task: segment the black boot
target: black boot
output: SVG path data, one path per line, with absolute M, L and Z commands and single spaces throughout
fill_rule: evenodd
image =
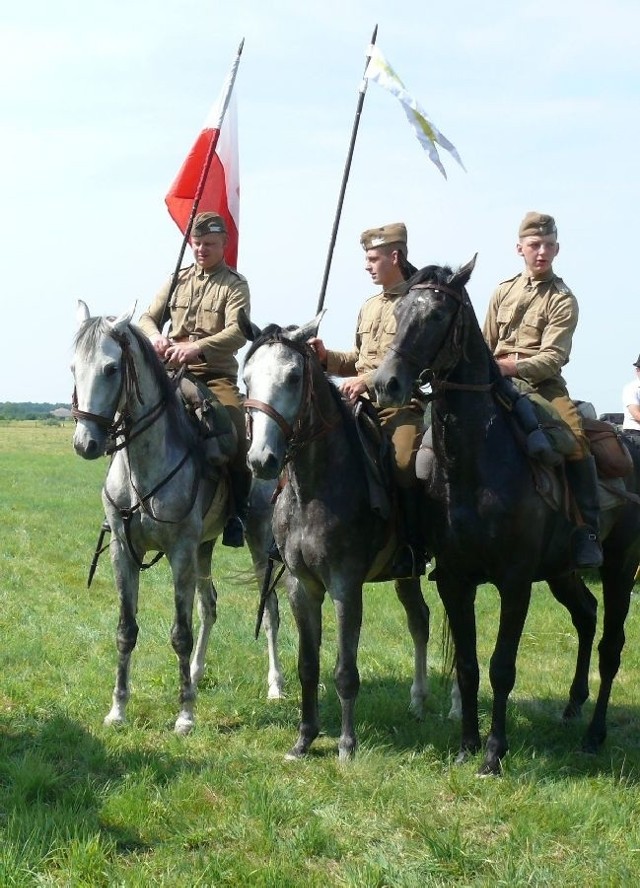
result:
M 275 539 L 272 539 L 271 543 L 267 551 L 267 555 L 269 559 L 275 562 L 282 563 L 282 557 L 276 544 Z
M 235 548 L 241 548 L 245 542 L 245 527 L 248 509 L 248 504 L 251 476 L 247 469 L 240 469 L 229 467 L 231 514 L 224 528 L 222 540 L 223 545 Z
M 399 508 L 398 531 L 400 541 L 393 558 L 390 570 L 392 577 L 397 579 L 414 578 L 419 577 L 425 573 L 426 567 L 425 546 L 421 531 L 420 494 L 418 488 L 398 488 L 397 492 Z
M 563 456 L 555 450 L 539 422 L 533 403 L 527 395 L 520 393 L 512 383 L 503 380 L 498 392 L 498 397 L 502 399 L 507 409 L 512 411 L 515 418 L 526 439 L 526 451 L 528 456 L 548 466 L 558 466 L 563 460 Z
M 603 561 L 603 555 L 599 537 L 599 505 L 597 475 L 594 458 L 589 456 L 580 460 L 566 462 L 566 475 L 573 496 L 584 523 L 573 531 L 571 542 L 572 555 L 574 566 L 579 569 L 600 567 Z

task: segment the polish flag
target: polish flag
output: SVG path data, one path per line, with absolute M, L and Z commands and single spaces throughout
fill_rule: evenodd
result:
M 167 194 L 165 200 L 169 213 L 184 235 L 188 226 L 195 201 L 198 195 L 197 213 L 214 211 L 224 218 L 228 233 L 228 239 L 225 251 L 225 262 L 234 269 L 237 265 L 239 226 L 239 174 L 236 102 L 232 91 L 235 73 L 233 69 L 203 127 Z M 213 146 L 214 153 L 205 176 L 205 168 Z

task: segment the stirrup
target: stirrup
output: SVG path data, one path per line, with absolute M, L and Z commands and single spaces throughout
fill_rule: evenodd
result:
M 572 563 L 577 570 L 584 569 L 597 568 L 601 566 L 603 562 L 603 555 L 601 546 L 597 534 L 588 525 L 584 525 L 574 530 L 571 537 L 571 549 Z
M 274 562 L 283 563 L 281 555 L 274 539 L 273 538 L 271 543 L 267 550 L 267 556 L 270 560 Z
M 222 542 L 224 546 L 235 548 L 240 548 L 244 546 L 245 541 L 244 530 L 244 526 L 241 520 L 238 516 L 233 516 L 228 519 L 223 531 Z
M 426 570 L 426 558 L 422 553 L 417 551 L 408 543 L 404 543 L 396 550 L 390 566 L 390 573 L 392 578 L 397 579 L 415 579 L 425 574 Z

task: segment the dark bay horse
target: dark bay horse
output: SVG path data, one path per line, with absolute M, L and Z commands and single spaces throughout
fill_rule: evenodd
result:
M 327 378 L 306 340 L 316 333 L 320 316 L 302 328 L 270 326 L 263 331 L 246 320 L 242 330 L 253 343 L 245 357 L 244 370 L 251 444 L 247 457 L 255 476 L 274 480 L 284 471 L 286 482 L 274 508 L 273 529 L 276 542 L 290 575 L 288 581 L 289 597 L 299 633 L 298 669 L 302 695 L 302 713 L 298 737 L 287 757 L 296 759 L 306 754 L 319 732 L 318 693 L 322 623 L 321 607 L 326 593 L 331 597 L 336 611 L 338 648 L 334 677 L 343 715 L 338 748 L 340 760 L 348 759 L 355 750 L 354 707 L 360 684 L 357 661 L 362 615 L 362 587 L 365 580 L 375 577 L 391 558 L 395 544 L 387 523 L 371 508 L 362 450 L 352 414 L 334 385 Z M 426 653 L 429 629 L 429 613 L 418 578 L 396 581 L 396 592 L 405 609 L 414 647 L 414 678 L 411 688 L 411 709 L 421 717 L 426 693 Z
M 492 396 L 501 374 L 484 340 L 465 288 L 476 259 L 454 273 L 449 267 L 428 266 L 409 279 L 407 295 L 397 307 L 397 335 L 374 381 L 379 403 L 398 405 L 407 402 L 417 381 L 431 380 L 434 471 L 427 483 L 432 549 L 436 558 L 436 583 L 445 607 L 454 640 L 463 719 L 459 761 L 480 749 L 477 697 L 479 682 L 474 605 L 477 585 L 488 581 L 496 585 L 500 598 L 500 622 L 490 668 L 493 701 L 492 720 L 481 773 L 497 774 L 508 747 L 506 731 L 506 701 L 514 685 L 517 651 L 529 605 L 532 580 L 546 580 L 554 596 L 569 610 L 579 638 L 577 665 L 564 717 L 576 717 L 588 696 L 588 670 L 596 623 L 596 601 L 578 575 L 569 569 L 569 537 L 572 527 L 562 509 L 555 511 L 537 492 L 530 464 L 517 442 L 505 412 Z M 584 749 L 595 753 L 606 737 L 606 713 L 625 638 L 624 629 L 636 567 L 640 558 L 640 506 L 619 496 L 616 506 L 602 513 L 604 561 L 601 570 L 604 606 L 603 634 L 599 646 L 600 689 L 594 711 L 584 739 Z M 640 450 L 630 443 L 635 471 L 625 481 L 627 488 L 637 494 L 640 487 Z
M 211 576 L 213 546 L 228 517 L 228 483 L 223 472 L 218 480 L 203 478 L 201 451 L 184 405 L 147 338 L 131 322 L 133 310 L 117 318 L 91 317 L 85 303 L 80 301 L 72 369 L 75 384 L 73 413 L 77 423 L 73 441 L 76 452 L 86 460 L 104 456 L 110 439 L 116 442 L 103 490 L 103 505 L 111 530 L 110 555 L 121 607 L 117 633 L 118 663 L 111 707 L 104 724 L 123 724 L 130 692 L 130 659 L 138 637 L 137 613 L 140 571 L 154 562 L 144 563 L 147 551 L 166 553 L 173 577 L 175 614 L 170 638 L 179 662 L 180 708 L 174 730 L 185 735 L 193 728 L 197 684 L 203 673 L 210 633 L 216 618 L 217 595 Z M 266 548 L 265 537 L 271 526 L 270 498 L 275 484 L 264 483 L 253 486 L 247 536 L 258 575 L 264 570 Z M 273 594 L 268 598 L 264 621 L 269 653 L 269 697 L 279 697 L 282 690 L 282 676 L 277 656 L 278 602 Z M 192 616 L 196 591 L 200 625 L 194 648 Z

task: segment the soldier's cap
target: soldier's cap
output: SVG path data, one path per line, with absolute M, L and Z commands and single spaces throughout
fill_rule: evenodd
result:
M 552 216 L 534 211 L 530 211 L 525 216 L 520 225 L 518 233 L 519 238 L 538 235 L 557 235 L 557 229 L 555 221 Z
M 406 256 L 407 252 L 407 230 L 404 223 L 391 223 L 383 226 L 366 230 L 361 234 L 360 243 L 365 251 L 392 244 L 397 246 Z
M 191 236 L 202 237 L 211 234 L 227 234 L 227 229 L 223 217 L 216 213 L 212 212 L 204 212 L 196 215 L 190 232 Z
M 640 369 L 640 354 L 637 359 L 633 366 Z

